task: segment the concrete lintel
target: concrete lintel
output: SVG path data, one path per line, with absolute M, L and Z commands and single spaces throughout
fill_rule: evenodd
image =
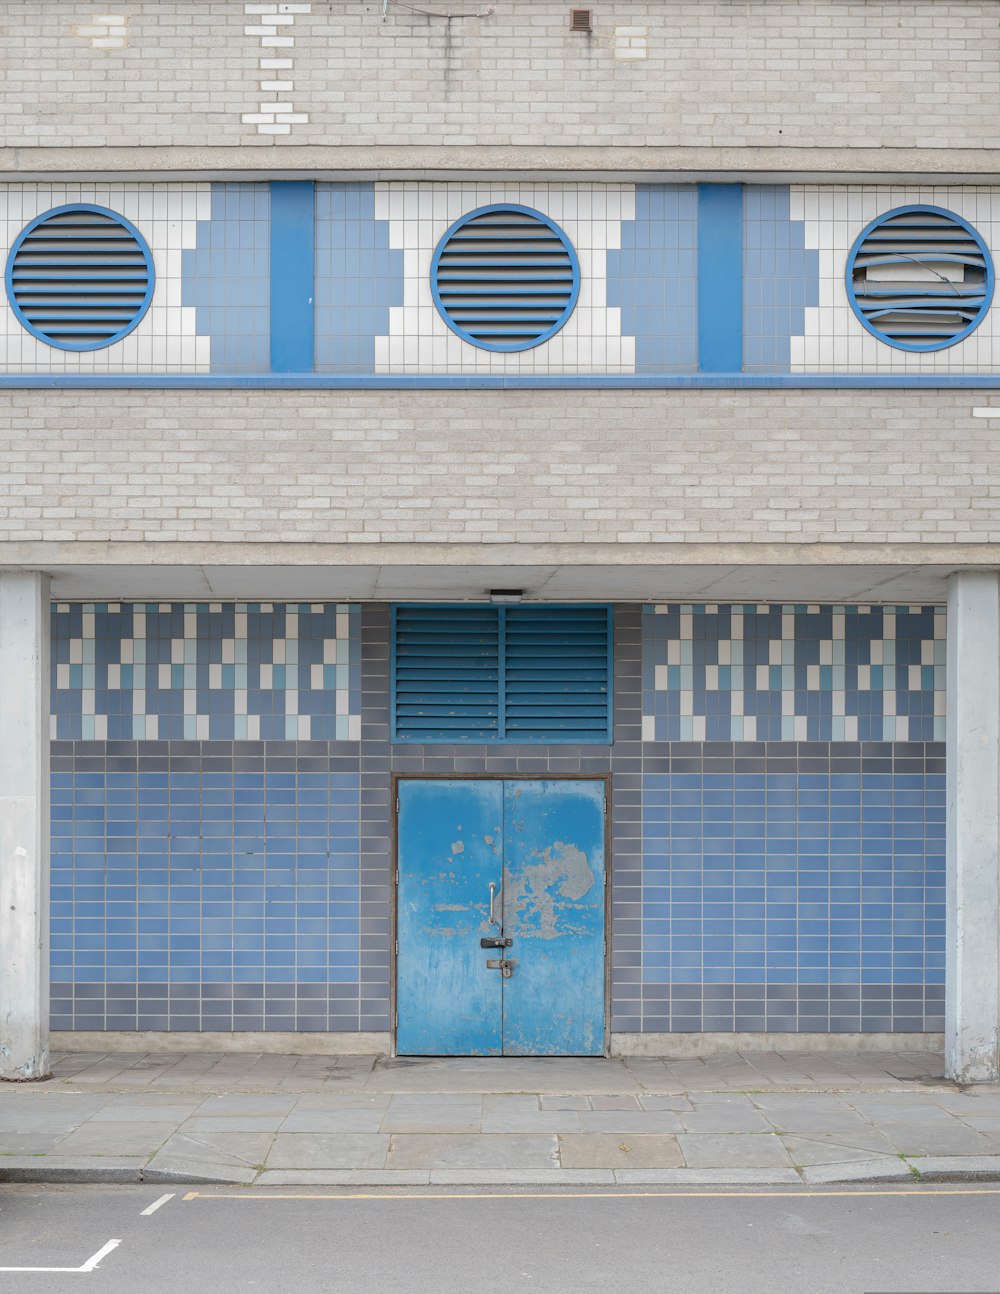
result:
M 391 601 L 406 600 L 484 601 L 493 587 L 519 587 L 529 601 L 728 602 L 732 601 L 933 605 L 946 601 L 946 581 L 958 566 L 996 571 L 1000 566 L 1000 547 L 754 544 L 425 544 L 163 543 L 93 544 L 81 543 L 10 545 L 0 549 L 0 567 L 45 566 L 52 576 L 52 597 L 58 601 L 205 601 L 280 600 Z
M 47 575 L 26 571 L 0 573 L 0 1079 L 17 1082 L 49 1077 L 49 581 Z
M 822 1053 L 864 1053 L 909 1051 L 936 1052 L 942 1049 L 945 1040 L 941 1033 L 822 1033 L 816 1032 L 788 1033 L 784 1032 L 678 1033 L 647 1032 L 643 1033 L 612 1033 L 610 1051 L 613 1057 L 653 1057 L 671 1059 L 692 1059 L 740 1052 Z
M 891 573 L 902 567 L 933 567 L 942 575 L 969 568 L 1000 569 L 1000 544 L 923 543 L 799 543 L 792 541 L 734 543 L 654 542 L 577 543 L 399 542 L 339 543 L 276 541 L 246 542 L 163 540 L 92 541 L 84 539 L 0 543 L 0 570 L 52 569 L 56 567 L 243 567 L 276 566 L 325 567 L 372 565 L 382 566 L 497 565 L 621 565 L 789 567 L 794 566 L 864 568 Z
M 1000 580 L 994 572 L 961 571 L 949 580 L 947 651 L 947 821 L 946 1030 L 946 1060 L 948 1076 L 965 1083 L 1000 1081 L 1000 795 Z
M 261 139 L 227 146 L 150 145 L 97 148 L 35 147 L 0 149 L 0 172 L 7 181 L 60 180 L 70 173 L 77 179 L 89 181 L 127 176 L 133 180 L 205 180 L 217 177 L 236 180 L 316 178 L 357 180 L 550 178 L 554 175 L 566 180 L 730 182 L 734 179 L 764 183 L 934 182 L 992 184 L 1000 182 L 1000 149 L 884 148 L 548 146 L 438 145 L 323 146 Z

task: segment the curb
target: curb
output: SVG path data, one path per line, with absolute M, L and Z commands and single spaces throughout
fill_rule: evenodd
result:
M 813 1166 L 795 1169 L 576 1169 L 491 1170 L 487 1169 L 375 1170 L 257 1170 L 199 1164 L 160 1169 L 122 1161 L 104 1164 L 0 1164 L 0 1184 L 37 1184 L 112 1185 L 171 1184 L 258 1188 L 302 1186 L 379 1187 L 492 1186 L 613 1187 L 662 1186 L 677 1187 L 718 1187 L 858 1185 L 1000 1182 L 1000 1156 L 982 1157 L 943 1157 Z

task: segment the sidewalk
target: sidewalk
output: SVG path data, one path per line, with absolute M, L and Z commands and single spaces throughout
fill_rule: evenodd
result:
M 257 1185 L 662 1184 L 771 1184 L 1000 1179 L 1000 1087 L 961 1089 L 943 1079 L 940 1054 L 902 1050 L 890 1053 L 736 1053 L 704 1060 L 629 1059 L 408 1059 L 205 1054 L 64 1054 L 57 1057 L 51 1083 L 0 1085 L 0 1182 L 159 1182 Z

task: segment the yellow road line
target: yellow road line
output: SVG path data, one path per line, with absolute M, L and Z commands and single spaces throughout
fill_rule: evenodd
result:
M 897 1189 L 816 1190 L 792 1185 L 784 1191 L 758 1191 L 750 1190 L 708 1191 L 685 1190 L 641 1191 L 630 1190 L 626 1184 L 614 1191 L 592 1192 L 539 1191 L 535 1192 L 478 1192 L 470 1185 L 470 1193 L 419 1193 L 386 1194 L 370 1192 L 362 1193 L 276 1193 L 265 1188 L 249 1188 L 244 1192 L 189 1192 L 183 1196 L 184 1202 L 199 1199 L 278 1200 L 385 1200 L 558 1199 L 728 1198 L 805 1198 L 848 1197 L 867 1198 L 879 1196 L 900 1197 L 922 1197 L 934 1195 L 999 1195 L 1000 1188 L 922 1187 L 915 1181 L 914 1186 Z M 426 1191 L 435 1192 L 434 1186 L 427 1186 Z M 382 1190 L 392 1190 L 390 1185 Z

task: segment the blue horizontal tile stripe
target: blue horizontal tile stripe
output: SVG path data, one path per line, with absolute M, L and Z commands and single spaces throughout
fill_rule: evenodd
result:
M 303 371 L 282 373 L 187 374 L 167 373 L 106 374 L 0 373 L 0 389 L 333 389 L 337 390 L 474 389 L 653 389 L 713 389 L 736 390 L 826 389 L 877 390 L 898 389 L 992 391 L 1000 389 L 1000 373 L 745 373 L 741 371 L 651 374 L 567 374 L 511 376 L 428 374 L 328 374 Z

